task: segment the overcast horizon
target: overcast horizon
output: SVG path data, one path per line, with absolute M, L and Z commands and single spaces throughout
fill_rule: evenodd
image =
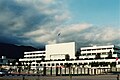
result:
M 36 48 L 41 47 L 47 44 L 61 43 L 64 42 L 73 42 L 73 41 L 77 43 L 79 47 L 83 46 L 100 45 L 110 45 L 112 44 L 120 46 L 120 0 L 0 0 L 0 42 L 4 43 L 8 43 L 12 44 L 29 46 L 38 47 Z

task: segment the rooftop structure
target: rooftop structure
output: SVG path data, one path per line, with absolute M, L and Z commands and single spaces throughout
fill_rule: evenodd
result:
M 70 59 L 75 59 L 75 42 L 71 42 L 67 43 L 63 43 L 48 45 L 46 45 L 46 55 L 45 59 L 48 60 L 52 60 L 65 59 L 65 56 L 68 55 Z

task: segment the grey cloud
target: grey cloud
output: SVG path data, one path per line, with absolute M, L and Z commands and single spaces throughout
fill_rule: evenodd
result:
M 24 36 L 26 33 L 38 30 L 38 29 L 45 28 L 49 30 L 49 29 L 53 29 L 57 26 L 61 24 L 67 17 L 67 15 L 65 15 L 65 18 L 61 18 L 64 20 L 57 21 L 55 18 L 56 15 L 61 16 L 59 15 L 63 15 L 63 12 L 66 11 L 64 8 L 58 6 L 62 4 L 55 1 L 54 2 L 54 3 L 50 0 L 41 1 L 41 0 L 9 0 L 0 0 L 0 35 L 0 42 L 7 42 L 11 43 L 20 44 L 30 45 L 37 46 L 45 43 L 40 42 L 36 42 L 33 38 L 33 37 Z
M 46 44 L 60 42 L 64 42 L 75 41 L 78 45 L 79 47 L 93 45 L 102 45 L 113 44 L 120 45 L 120 29 L 117 29 L 113 27 L 97 27 L 93 25 L 89 24 L 79 24 L 81 23 L 65 25 L 63 24 L 71 19 L 71 17 L 69 12 L 65 7 L 62 2 L 55 0 L 44 0 L 46 1 L 36 0 L 0 0 L 0 42 L 5 42 L 17 44 L 37 46 L 35 47 L 42 46 Z M 56 35 L 61 32 L 60 36 Z

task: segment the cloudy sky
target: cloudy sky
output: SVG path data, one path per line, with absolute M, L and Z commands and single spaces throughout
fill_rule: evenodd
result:
M 56 43 L 65 42 L 75 41 L 79 46 L 79 47 L 83 46 L 98 45 L 105 45 L 112 44 L 119 45 L 120 47 L 120 0 L 0 0 L 0 42 L 9 43 L 20 45 L 24 45 L 38 47 L 44 46 L 46 44 L 52 44 Z

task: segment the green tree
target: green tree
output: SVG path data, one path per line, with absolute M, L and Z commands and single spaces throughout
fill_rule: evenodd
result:
M 96 53 L 98 54 L 94 57 L 97 59 L 98 59 L 102 58 L 100 57 L 100 53 Z
M 80 54 L 80 50 L 77 50 L 75 54 L 76 59 L 79 59 Z
M 112 58 L 112 51 L 110 50 L 108 54 L 108 58 Z
M 65 56 L 65 60 L 70 60 L 70 58 L 69 54 L 66 54 Z

